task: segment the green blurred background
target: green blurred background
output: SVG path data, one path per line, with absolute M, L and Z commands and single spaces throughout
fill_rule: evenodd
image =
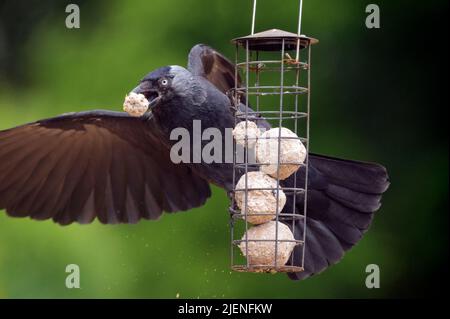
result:
M 246 274 L 229 272 L 228 199 L 223 191 L 214 187 L 212 197 L 205 206 L 188 212 L 163 216 L 158 222 L 143 221 L 136 225 L 104 226 L 97 222 L 87 226 L 74 225 L 61 227 L 53 223 L 9 218 L 0 212 L 0 298 L 133 298 L 248 298 L 257 297 L 288 298 L 353 298 L 430 296 L 439 292 L 433 286 L 447 281 L 448 249 L 448 157 L 446 119 L 448 65 L 447 32 L 448 1 L 360 1 L 306 0 L 304 4 L 303 32 L 321 40 L 313 49 L 311 151 L 348 158 L 380 162 L 388 168 L 392 183 L 370 230 L 359 244 L 346 254 L 342 261 L 321 274 L 301 282 L 290 281 L 285 275 Z M 149 71 L 163 65 L 185 65 L 188 51 L 195 43 L 206 43 L 233 57 L 234 50 L 229 39 L 250 33 L 251 0 L 74 1 L 81 8 L 81 29 L 65 29 L 65 7 L 69 1 L 0 1 L 0 129 L 66 112 L 102 108 L 120 110 L 124 95 Z M 296 32 L 297 1 L 259 0 L 256 32 L 275 27 Z M 72 262 L 81 267 L 81 289 L 65 289 L 65 266 Z M 364 24 L 366 4 L 377 3 L 381 10 L 381 29 L 367 29 Z M 371 263 L 379 264 L 381 271 L 381 288 L 369 290 L 365 286 L 365 266 Z

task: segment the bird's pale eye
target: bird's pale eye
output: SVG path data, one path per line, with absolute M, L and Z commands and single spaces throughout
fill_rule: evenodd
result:
M 167 86 L 169 82 L 168 81 L 167 79 L 162 79 L 160 82 L 162 86 Z

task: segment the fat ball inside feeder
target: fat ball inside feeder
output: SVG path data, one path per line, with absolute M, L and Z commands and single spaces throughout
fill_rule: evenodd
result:
M 234 138 L 237 144 L 245 147 L 252 148 L 255 146 L 257 139 L 261 133 L 259 129 L 255 123 L 251 121 L 240 121 L 235 127 L 232 132 Z M 247 144 L 246 141 L 246 136 L 247 138 Z
M 281 212 L 286 202 L 286 196 L 281 188 L 277 188 L 277 181 L 271 177 L 259 171 L 255 171 L 242 175 L 241 177 L 236 185 L 235 200 L 237 205 L 240 209 L 244 219 L 245 219 L 245 209 L 247 208 L 246 220 L 250 223 L 255 224 L 261 224 L 274 219 L 277 212 L 277 191 L 278 193 L 278 213 Z M 247 179 L 247 188 L 246 185 L 246 177 Z M 247 191 L 247 197 L 245 194 Z
M 305 161 L 307 150 L 296 134 L 287 128 L 282 127 L 280 128 L 273 128 L 261 134 L 256 143 L 256 161 L 261 164 L 261 171 L 275 178 L 279 177 L 279 179 L 284 180 L 297 171 L 301 164 Z
M 247 258 L 249 265 L 254 266 L 284 266 L 287 262 L 296 244 L 294 236 L 288 226 L 280 222 L 274 221 L 269 221 L 269 222 L 249 228 L 242 238 L 239 247 L 243 255 Z

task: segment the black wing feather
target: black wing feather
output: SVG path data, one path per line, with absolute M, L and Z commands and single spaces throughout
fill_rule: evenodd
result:
M 225 94 L 235 86 L 235 65 L 223 55 L 209 46 L 202 44 L 197 44 L 190 51 L 188 59 L 188 70 L 194 75 L 204 77 L 218 88 L 222 92 Z M 241 80 L 238 73 L 237 85 L 241 86 Z
M 97 217 L 101 223 L 134 223 L 142 219 L 156 219 L 165 211 L 171 212 L 185 210 L 202 205 L 211 195 L 208 182 L 196 175 L 185 165 L 176 165 L 171 162 L 168 147 L 164 145 L 148 119 L 130 117 L 124 112 L 92 111 L 91 112 L 73 113 L 24 125 L 0 132 L 0 208 L 5 208 L 9 216 L 22 217 L 29 216 L 34 219 L 40 220 L 52 218 L 56 222 L 65 225 L 76 221 L 80 223 L 90 223 Z
M 344 253 L 356 244 L 367 230 L 372 222 L 374 213 L 381 206 L 381 195 L 389 187 L 389 180 L 386 169 L 379 164 L 339 159 L 314 154 L 310 154 L 308 186 L 308 198 L 304 268 L 303 272 L 289 274 L 290 279 L 299 280 L 321 272 L 330 265 L 336 263 L 343 257 Z M 295 223 L 293 231 L 296 239 L 303 239 L 304 223 L 301 219 Z M 296 265 L 302 265 L 302 246 L 297 246 L 294 251 L 293 258 Z M 299 210 L 303 209 L 303 199 L 300 195 L 296 200 L 298 213 L 303 214 Z M 300 171 L 298 175 L 297 185 L 303 185 L 305 173 Z M 292 209 L 292 205 L 288 204 L 286 209 Z M 293 183 L 289 179 L 287 183 Z M 292 224 L 288 224 L 291 228 Z

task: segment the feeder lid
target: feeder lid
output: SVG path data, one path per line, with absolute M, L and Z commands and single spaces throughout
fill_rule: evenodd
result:
M 282 48 L 283 39 L 285 44 L 285 50 L 288 51 L 292 50 L 296 50 L 297 46 L 297 41 L 300 40 L 300 50 L 310 45 L 318 43 L 317 39 L 308 37 L 304 35 L 299 35 L 294 33 L 281 30 L 277 29 L 272 29 L 233 39 L 232 42 L 241 46 L 245 47 L 248 40 L 248 46 L 250 50 L 269 51 L 280 51 Z

